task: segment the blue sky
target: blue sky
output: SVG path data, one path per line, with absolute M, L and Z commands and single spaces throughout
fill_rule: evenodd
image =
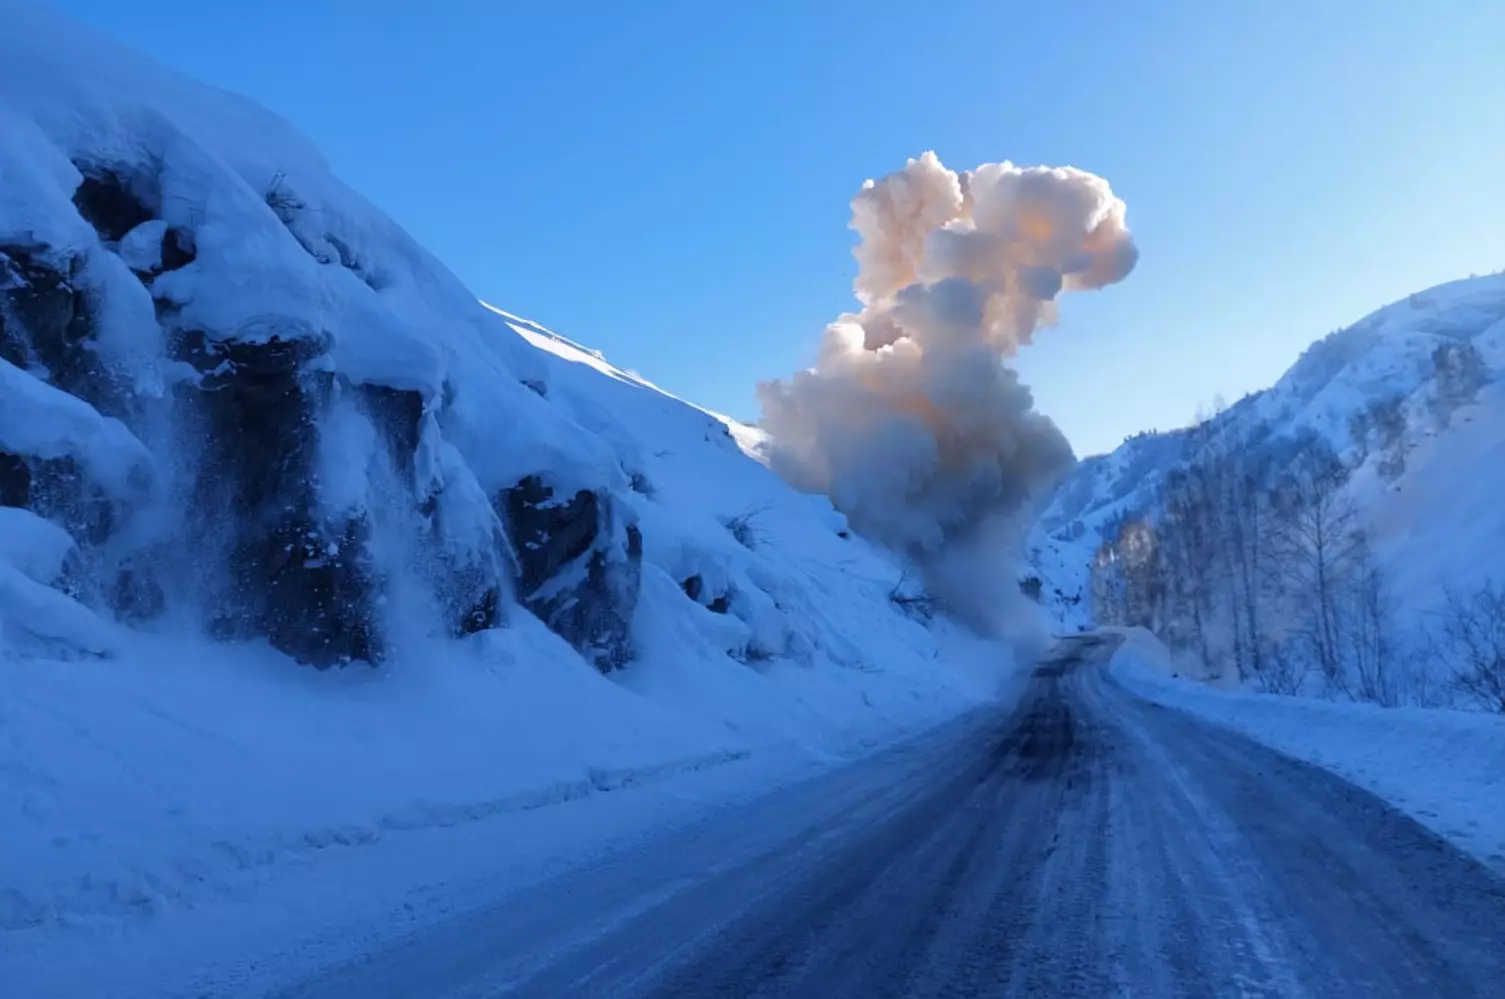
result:
M 1045 3 L 766 0 L 757 4 L 448 2 L 374 4 L 352 0 L 55 0 L 57 5 L 178 69 L 257 99 L 310 133 L 343 178 L 389 212 L 486 299 L 590 343 L 673 392 L 745 419 L 757 416 L 753 385 L 809 364 L 824 322 L 852 305 L 847 201 L 861 183 L 932 147 L 957 170 L 990 160 L 1075 165 L 1105 176 L 1127 203 L 1142 262 L 1126 283 L 1064 302 L 1062 325 L 1044 333 L 1019 363 L 1039 402 L 1084 454 L 1111 447 L 1132 431 L 1181 425 L 1218 394 L 1230 400 L 1271 383 L 1309 341 L 1419 287 L 1505 267 L 1505 5 L 1493 0 L 1255 0 Z

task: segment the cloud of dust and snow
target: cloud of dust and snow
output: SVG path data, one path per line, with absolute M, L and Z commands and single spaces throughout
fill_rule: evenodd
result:
M 1060 292 L 1100 288 L 1125 278 L 1138 256 L 1125 223 L 1125 206 L 1101 177 L 1072 168 L 1020 168 L 1004 161 L 957 174 L 929 151 L 903 168 L 863 187 L 852 202 L 852 227 L 861 236 L 855 292 L 862 310 L 842 315 L 825 329 L 815 367 L 758 387 L 774 467 L 798 489 L 826 493 L 859 531 L 916 559 L 939 589 L 976 588 L 976 566 L 988 561 L 1009 521 L 1072 466 L 1075 458 L 1065 437 L 1050 419 L 1034 410 L 1032 395 L 1005 362 L 1053 319 Z

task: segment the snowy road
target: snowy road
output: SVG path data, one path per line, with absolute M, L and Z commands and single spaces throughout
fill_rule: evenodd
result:
M 1505 882 L 1377 799 L 1331 776 L 1183 714 L 1135 699 L 1105 676 L 1109 641 L 1086 639 L 1065 644 L 1039 669 L 1010 717 L 972 717 L 868 761 L 783 790 L 431 930 L 281 994 L 282 999 L 811 996 L 1294 997 L 1498 997 L 1505 979 Z

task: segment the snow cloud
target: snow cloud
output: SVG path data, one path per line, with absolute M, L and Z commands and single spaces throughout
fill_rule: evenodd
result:
M 955 173 L 929 151 L 892 174 L 865 184 L 852 202 L 852 228 L 860 234 L 855 292 L 862 309 L 839 317 L 824 332 L 816 365 L 786 381 L 763 382 L 758 389 L 775 468 L 798 489 L 826 493 L 861 532 L 931 565 L 981 540 L 1073 465 L 1071 446 L 1053 422 L 1034 410 L 1032 394 L 1005 363 L 1055 318 L 1055 301 L 1062 291 L 1098 289 L 1126 277 L 1138 253 L 1125 224 L 1125 207 L 1102 178 L 1073 168 L 1019 168 L 1005 161 Z

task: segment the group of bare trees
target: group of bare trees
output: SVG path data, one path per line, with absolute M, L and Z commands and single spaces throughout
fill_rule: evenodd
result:
M 1091 569 L 1094 615 L 1103 622 L 1147 627 L 1189 656 L 1276 693 L 1322 693 L 1394 706 L 1404 703 L 1443 703 L 1458 698 L 1505 713 L 1505 591 L 1489 587 L 1472 595 L 1449 595 L 1446 609 L 1429 622 L 1398 622 L 1389 585 L 1373 561 L 1363 524 L 1346 485 L 1350 471 L 1328 443 L 1315 435 L 1274 443 L 1249 435 L 1236 440 L 1221 420 L 1196 427 L 1186 462 L 1164 476 L 1152 517 L 1124 516 L 1106 528 Z M 1380 446 L 1389 447 L 1389 406 L 1370 414 Z M 1428 681 L 1446 675 L 1447 685 Z
M 1272 465 L 1269 452 L 1234 440 L 1220 421 L 1209 420 L 1193 430 L 1185 452 L 1195 457 L 1168 472 L 1158 492 L 1159 517 L 1126 516 L 1106 528 L 1092 568 L 1094 612 L 1101 621 L 1149 627 L 1175 647 L 1195 652 L 1205 663 L 1227 665 L 1241 676 L 1264 676 L 1272 662 L 1266 617 L 1279 575 L 1274 572 L 1276 516 L 1282 510 L 1266 486 Z

